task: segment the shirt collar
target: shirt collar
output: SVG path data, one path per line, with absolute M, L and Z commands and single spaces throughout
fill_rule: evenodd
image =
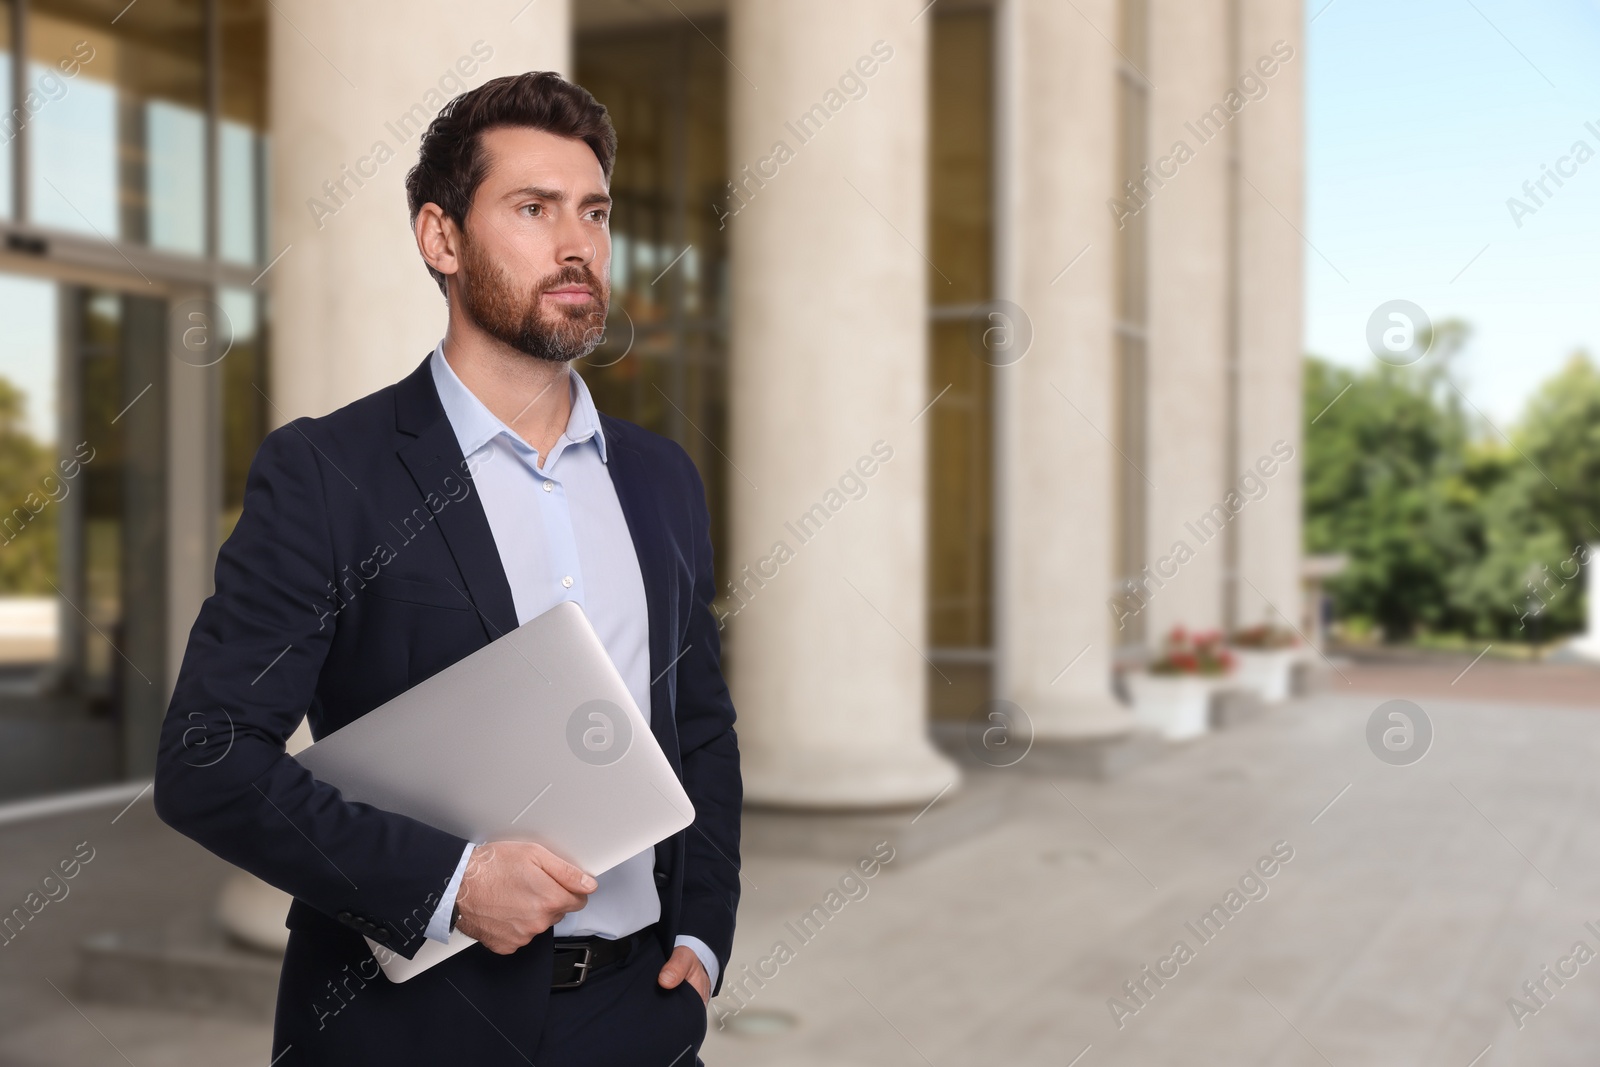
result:
M 507 434 L 513 444 L 531 451 L 524 440 L 486 407 L 482 402 L 458 377 L 444 356 L 442 339 L 431 356 L 430 369 L 442 406 L 456 436 L 464 458 L 473 454 L 498 435 Z M 607 460 L 605 435 L 601 431 L 598 413 L 586 384 L 570 365 L 567 369 L 571 392 L 571 410 L 565 434 L 552 451 L 553 456 L 566 444 L 578 444 L 593 439 L 602 462 Z

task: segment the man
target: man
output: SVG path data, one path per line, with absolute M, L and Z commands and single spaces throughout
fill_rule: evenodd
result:
M 708 517 L 697 471 L 679 446 L 597 411 L 571 363 L 599 343 L 609 298 L 609 185 L 616 140 L 607 112 L 583 89 L 545 72 L 494 80 L 451 101 L 427 130 L 406 185 L 418 249 L 448 301 L 448 326 L 441 344 L 407 378 L 320 419 L 299 419 L 267 436 L 252 465 L 242 518 L 218 556 L 215 589 L 196 621 L 163 731 L 155 799 L 162 818 L 215 853 L 292 894 L 272 1053 L 286 1067 L 305 1063 L 691 1065 L 706 1028 L 705 1008 L 729 959 L 737 901 L 740 782 L 732 705 L 721 674 Z M 286 741 L 304 716 L 320 738 L 566 599 L 582 605 L 696 807 L 694 826 L 594 879 L 532 843 L 466 841 L 397 814 L 347 802 L 285 754 Z M 410 959 L 427 937 L 445 941 L 455 926 L 480 943 L 401 985 L 382 978 L 363 935 Z M 198 744 L 231 737 L 226 756 L 197 758 Z

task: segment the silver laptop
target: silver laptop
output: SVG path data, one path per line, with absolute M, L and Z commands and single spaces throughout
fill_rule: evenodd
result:
M 514 840 L 537 842 L 595 877 L 690 825 L 694 809 L 614 664 L 578 604 L 564 602 L 300 752 L 295 758 L 318 779 L 338 787 L 345 799 L 400 813 L 471 841 Z M 387 978 L 401 983 L 476 942 L 458 931 L 447 945 L 428 940 L 410 961 L 368 940 Z

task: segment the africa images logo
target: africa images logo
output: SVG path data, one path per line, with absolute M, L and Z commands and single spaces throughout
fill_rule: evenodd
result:
M 1366 737 L 1369 748 L 1378 759 L 1393 766 L 1408 766 L 1421 760 L 1430 749 L 1433 738 L 1432 721 L 1421 707 L 1409 700 L 1393 699 L 1378 706 L 1369 717 L 1366 729 Z
M 567 722 L 566 735 L 569 749 L 580 761 L 595 766 L 607 766 L 620 760 L 630 748 L 632 737 L 632 724 L 622 708 L 608 700 L 596 699 L 585 702 L 574 709 Z

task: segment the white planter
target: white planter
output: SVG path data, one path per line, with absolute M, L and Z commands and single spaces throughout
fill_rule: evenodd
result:
M 1234 676 L 1238 685 L 1255 691 L 1265 703 L 1280 703 L 1288 699 L 1291 691 L 1292 668 L 1300 653 L 1294 648 L 1276 649 L 1231 649 L 1238 663 Z
M 1226 680 L 1227 676 L 1204 677 L 1191 674 L 1155 675 L 1140 671 L 1129 673 L 1125 679 L 1132 700 L 1135 720 L 1170 740 L 1184 740 L 1202 735 L 1209 730 L 1209 708 L 1211 696 L 1218 682 Z

